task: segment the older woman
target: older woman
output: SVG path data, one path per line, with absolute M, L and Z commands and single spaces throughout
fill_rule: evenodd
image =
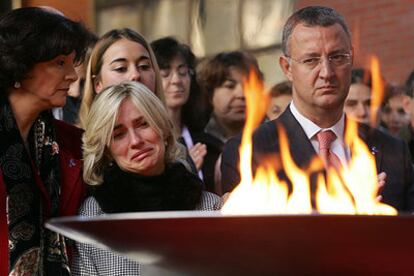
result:
M 72 21 L 59 14 L 39 8 L 23 8 L 11 11 L 0 18 L 0 243 L 0 275 L 69 275 L 68 256 L 64 239 L 57 234 L 44 228 L 43 224 L 45 220 L 51 217 L 76 214 L 78 208 L 83 199 L 83 183 L 81 179 L 81 130 L 52 119 L 50 109 L 64 106 L 70 85 L 78 78 L 73 66 L 82 61 L 90 35 L 81 24 Z
M 158 66 L 154 55 L 151 48 L 145 38 L 138 33 L 128 28 L 122 29 L 115 29 L 108 32 L 99 39 L 92 51 L 87 69 L 85 82 L 84 93 L 80 109 L 79 118 L 80 126 L 84 129 L 86 117 L 88 116 L 90 107 L 96 95 L 109 86 L 118 84 L 127 81 L 134 81 L 143 83 L 164 102 L 164 96 Z
M 246 106 L 243 88 L 243 78 L 248 76 L 249 70 L 253 69 L 257 75 L 261 78 L 263 77 L 259 69 L 257 61 L 254 56 L 246 52 L 238 51 L 220 53 L 205 62 L 201 68 L 197 75 L 200 86 L 208 104 L 208 108 L 211 112 L 210 118 L 204 130 L 204 135 L 196 141 L 207 145 L 207 152 L 202 169 L 206 186 L 208 191 L 214 191 L 221 195 L 222 193 L 222 188 L 219 180 L 220 176 L 215 175 L 215 171 L 218 172 L 219 165 L 218 161 L 224 145 L 229 138 L 241 132 L 244 127 Z
M 201 185 L 198 177 L 185 168 L 189 165 L 179 156 L 184 147 L 177 143 L 167 111 L 159 99 L 145 86 L 139 83 L 129 82 L 108 88 L 98 95 L 93 103 L 85 124 L 86 129 L 83 140 L 84 144 L 84 178 L 87 183 L 95 188 L 92 193 L 92 197 L 87 198 L 80 210 L 80 214 L 86 216 L 94 216 L 110 213 L 179 210 L 216 210 L 220 208 L 221 204 L 220 198 L 213 194 L 201 191 Z M 83 275 L 139 275 L 140 268 L 139 264 L 106 250 L 99 249 L 87 244 L 77 244 L 77 252 L 74 264 L 74 272 Z

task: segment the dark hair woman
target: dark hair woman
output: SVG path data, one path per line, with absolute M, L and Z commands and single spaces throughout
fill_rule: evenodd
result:
M 193 142 L 196 134 L 202 132 L 205 124 L 203 116 L 203 112 L 201 112 L 201 95 L 199 87 L 196 80 L 195 71 L 196 60 L 195 56 L 188 45 L 181 43 L 172 37 L 166 37 L 153 41 L 151 44 L 159 66 L 164 94 L 166 108 L 174 124 L 174 130 L 176 135 L 188 149 L 189 153 L 197 168 L 200 178 L 203 178 L 201 170 L 204 158 L 207 152 L 205 144 Z
M 76 214 L 83 195 L 83 184 L 81 176 L 81 130 L 54 119 L 49 109 L 64 106 L 70 84 L 77 80 L 75 65 L 82 62 L 90 36 L 87 30 L 81 25 L 57 13 L 42 8 L 28 7 L 11 11 L 0 18 L 0 210 L 0 275 L 69 275 L 68 256 L 65 241 L 61 236 L 43 227 L 44 221 L 51 217 Z
M 241 132 L 243 128 L 245 120 L 245 100 L 243 88 L 243 78 L 248 76 L 250 70 L 253 70 L 263 80 L 263 76 L 260 70 L 256 59 L 252 54 L 242 51 L 234 51 L 230 52 L 223 52 L 218 54 L 205 62 L 198 73 L 197 77 L 205 99 L 210 116 L 209 120 L 204 129 L 204 134 L 198 141 L 207 145 L 207 154 L 204 161 L 203 168 L 204 179 L 208 191 L 213 191 L 220 195 L 222 194 L 222 188 L 220 182 L 220 175 L 216 173 L 220 165 L 220 156 L 224 145 L 229 138 Z

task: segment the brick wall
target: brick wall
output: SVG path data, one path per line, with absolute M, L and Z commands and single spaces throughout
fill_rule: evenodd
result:
M 414 0 L 321 0 L 317 1 L 307 0 L 298 0 L 296 4 L 297 9 L 310 5 L 319 5 L 332 7 L 341 13 L 345 18 L 350 28 L 353 35 L 353 42 L 356 54 L 355 59 L 355 66 L 364 67 L 369 67 L 369 57 L 373 54 L 378 56 L 381 64 L 381 69 L 386 80 L 393 83 L 403 83 L 414 68 Z

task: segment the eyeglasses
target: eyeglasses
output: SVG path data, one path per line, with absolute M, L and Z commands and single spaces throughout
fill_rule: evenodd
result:
M 171 68 L 164 69 L 160 69 L 160 73 L 161 77 L 170 79 L 174 73 L 178 73 L 177 74 L 180 78 L 184 78 L 190 76 L 192 73 L 193 75 L 193 70 L 189 68 L 186 66 L 181 66 L 176 69 L 175 70 Z
M 352 56 L 350 53 L 337 53 L 339 54 L 335 54 L 328 56 L 328 60 L 329 64 L 337 68 L 341 68 L 351 64 L 351 60 Z M 286 56 L 287 58 L 296 62 L 300 64 L 306 68 L 310 70 L 314 69 L 322 63 L 323 59 L 322 57 L 310 57 L 299 60 L 293 58 L 289 56 Z

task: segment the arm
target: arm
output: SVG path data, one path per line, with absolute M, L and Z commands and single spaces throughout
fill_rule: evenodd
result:
M 71 269 L 73 275 L 86 276 L 90 275 L 91 276 L 97 276 L 99 275 L 93 259 L 93 255 L 91 253 L 91 246 L 87 244 L 81 243 L 76 242 L 74 253 L 74 257 Z
M 405 153 L 404 156 L 404 161 L 405 183 L 405 204 L 404 208 L 406 212 L 413 213 L 414 211 L 414 172 L 412 163 L 408 147 L 406 143 L 404 143 L 403 152 Z
M 233 190 L 233 188 L 239 184 L 240 180 L 240 176 L 238 167 L 239 165 L 239 151 L 238 151 L 240 143 L 240 138 L 238 135 L 237 137 L 231 138 L 224 146 L 221 163 L 221 182 L 223 189 L 223 193 L 225 193 Z
M 73 275 L 87 276 L 88 275 L 95 276 L 99 275 L 96 267 L 96 263 L 94 259 L 93 260 L 92 248 L 90 245 L 83 243 L 76 242 L 75 247 L 72 266 L 71 268 Z M 79 215 L 83 216 L 92 217 L 98 215 L 99 211 L 97 208 L 97 203 L 92 197 L 88 197 L 85 201 L 80 208 Z
M 140 266 L 138 263 L 117 254 L 109 250 L 98 248 L 92 245 L 77 242 L 72 269 L 74 275 L 93 275 L 107 276 L 118 275 L 140 275 Z M 82 206 L 79 213 L 81 215 L 90 217 L 102 215 L 104 214 L 99 205 L 93 197 L 89 197 L 85 201 Z

